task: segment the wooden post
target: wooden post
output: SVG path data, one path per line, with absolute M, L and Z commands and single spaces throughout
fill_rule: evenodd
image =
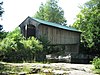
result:
M 27 24 L 25 27 L 25 36 L 27 39 Z
M 37 39 L 38 37 L 39 39 L 39 27 L 38 29 L 39 23 L 37 23 L 35 27 L 35 31 L 36 35 L 35 33 Z

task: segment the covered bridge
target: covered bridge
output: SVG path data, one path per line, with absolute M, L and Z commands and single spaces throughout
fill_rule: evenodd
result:
M 50 45 L 57 46 L 64 46 L 66 52 L 64 53 L 68 52 L 66 53 L 78 53 L 79 51 L 80 37 L 81 32 L 73 28 L 66 26 L 61 25 L 59 24 L 46 21 L 34 18 L 28 17 L 19 25 L 21 29 L 21 33 L 26 37 L 35 36 L 33 37 L 39 38 L 41 36 L 45 36 L 47 40 L 48 39 L 50 41 Z

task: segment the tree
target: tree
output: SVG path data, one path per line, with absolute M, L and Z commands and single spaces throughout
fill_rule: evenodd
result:
M 2 7 L 3 2 L 0 2 L 0 15 L 1 17 L 4 11 Z
M 0 16 L 1 18 L 4 11 L 2 7 L 3 2 L 0 2 Z M 3 28 L 2 24 L 1 26 L 0 24 L 0 30 L 4 29 Z
M 81 40 L 83 45 L 82 45 L 85 49 L 89 49 L 94 51 L 95 53 L 95 50 L 98 54 L 100 51 L 100 0 L 90 0 L 89 2 L 85 3 L 83 7 L 82 6 L 80 7 L 81 9 L 80 13 L 77 15 L 77 18 L 74 24 L 73 23 L 73 27 L 74 27 L 82 31 L 82 33 Z
M 4 29 L 3 28 L 2 24 L 1 26 L 0 24 L 0 30 Z
M 36 18 L 44 20 L 51 22 L 58 23 L 59 24 L 66 25 L 66 21 L 64 17 L 64 12 L 61 7 L 59 7 L 57 3 L 59 2 L 56 0 L 47 0 L 46 4 L 44 4 L 42 3 L 39 9 L 39 11 L 37 11 L 37 13 L 33 16 Z
M 0 32 L 0 40 L 4 39 L 7 35 L 8 33 L 9 32 L 1 31 Z

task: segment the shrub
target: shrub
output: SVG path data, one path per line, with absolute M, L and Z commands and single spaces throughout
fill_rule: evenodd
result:
M 100 69 L 100 58 L 97 58 L 97 57 L 93 59 L 92 64 L 93 64 L 95 69 Z
M 27 61 L 28 62 L 33 61 L 34 58 L 37 53 L 38 52 L 42 50 L 42 44 L 40 44 L 40 42 L 36 39 L 33 37 L 26 39 L 24 38 L 20 32 L 20 31 L 17 27 L 15 30 L 9 33 L 6 37 L 6 38 L 3 39 L 0 43 L 0 56 L 4 55 L 3 59 L 2 57 L 3 61 L 10 62 L 20 62 Z

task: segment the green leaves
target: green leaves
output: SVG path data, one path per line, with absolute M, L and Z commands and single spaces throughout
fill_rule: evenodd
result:
M 61 24 L 64 25 L 66 25 L 66 21 L 64 17 L 64 12 L 61 7 L 60 7 L 57 5 L 58 1 L 54 0 L 48 0 L 45 5 L 43 4 L 42 3 L 39 9 L 39 11 L 37 11 L 37 13 L 33 16 L 36 18 L 48 21 Z
M 84 44 L 86 44 L 87 48 L 89 48 L 93 50 L 99 51 L 100 49 L 99 45 L 100 47 L 100 41 L 99 43 L 100 39 L 99 36 L 100 38 L 100 1 L 98 0 L 90 0 L 89 2 L 85 3 L 83 7 L 81 7 L 81 11 L 77 16 L 77 18 L 74 24 L 73 23 L 73 27 L 74 27 L 82 31 L 82 34 L 81 39 Z
M 39 43 L 40 42 L 33 37 L 31 37 L 26 40 L 22 40 L 21 43 L 23 43 L 25 49 L 28 50 L 29 49 L 30 51 L 31 49 L 34 54 L 36 51 L 42 50 L 42 45 Z
M 0 40 L 1 40 L 6 37 L 6 36 L 8 33 L 9 32 L 1 31 L 0 32 Z
M 2 7 L 3 2 L 0 2 L 0 15 L 1 17 L 4 11 Z
M 42 46 L 38 40 L 33 37 L 27 39 L 22 36 L 22 34 L 21 34 L 19 29 L 17 27 L 15 30 L 7 34 L 9 35 L 5 36 L 7 37 L 3 39 L 0 43 L 0 56 L 4 55 L 4 56 L 6 59 L 6 61 L 14 62 L 25 61 L 32 61 L 33 59 L 34 54 L 35 54 L 40 51 L 41 51 L 43 47 Z
M 100 69 L 100 58 L 97 58 L 97 57 L 93 59 L 92 64 L 94 65 L 95 69 Z

